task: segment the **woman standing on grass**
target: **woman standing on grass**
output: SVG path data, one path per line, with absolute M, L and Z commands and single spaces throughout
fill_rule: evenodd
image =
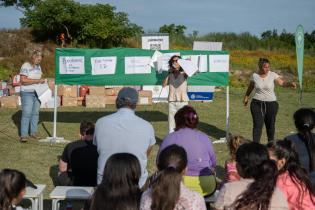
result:
M 274 84 L 275 82 L 281 86 L 291 87 L 295 88 L 296 84 L 293 82 L 285 82 L 277 73 L 270 71 L 270 63 L 268 59 L 264 58 L 260 58 L 258 62 L 259 72 L 253 74 L 250 80 L 250 83 L 246 92 L 243 102 L 245 106 L 247 106 L 251 92 L 255 89 L 255 92 L 252 100 L 250 106 L 253 122 L 253 142 L 260 142 L 262 132 L 263 124 L 265 123 L 268 141 L 274 141 L 275 127 L 276 117 L 278 110 L 278 104 L 276 96 L 274 90 Z
M 25 62 L 22 66 L 20 71 L 21 87 L 21 95 L 22 111 L 20 141 L 25 143 L 28 139 L 29 135 L 29 125 L 30 127 L 30 137 L 33 138 L 38 139 L 40 138 L 37 133 L 37 125 L 39 120 L 39 116 L 40 102 L 36 93 L 35 89 L 38 84 L 45 83 L 45 79 L 42 79 L 42 71 L 40 65 L 42 58 L 42 54 L 39 50 L 34 50 L 31 54 L 30 62 Z

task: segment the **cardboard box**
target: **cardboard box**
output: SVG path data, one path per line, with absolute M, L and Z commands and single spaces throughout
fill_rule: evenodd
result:
M 152 103 L 152 97 L 139 97 L 138 105 L 151 105 Z
M 105 96 L 105 90 L 104 86 L 90 86 L 89 89 L 89 95 L 96 96 Z
M 152 91 L 150 90 L 142 90 L 138 92 L 140 98 L 141 97 L 151 97 L 152 99 Z
M 111 88 L 106 88 L 105 91 L 105 95 L 108 96 L 117 96 L 119 91 L 124 87 L 113 87 Z
M 73 107 L 77 106 L 78 102 L 77 101 L 77 97 L 74 97 L 62 96 L 62 106 L 67 107 Z
M 75 86 L 64 85 L 60 85 L 59 87 L 58 85 L 58 96 L 73 97 L 77 97 L 77 88 L 76 84 Z
M 0 97 L 0 101 L 1 107 L 12 108 L 17 108 L 18 104 L 18 96 L 2 96 L 4 97 Z
M 85 99 L 85 104 L 87 108 L 105 108 L 106 104 L 106 100 L 105 96 L 99 96 L 87 95 Z
M 85 104 L 85 97 L 77 97 L 77 105 L 80 106 L 84 106 Z
M 116 104 L 116 102 L 117 96 L 105 96 L 106 105 L 107 104 Z

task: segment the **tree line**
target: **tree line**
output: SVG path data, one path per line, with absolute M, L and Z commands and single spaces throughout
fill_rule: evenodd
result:
M 122 12 L 116 12 L 116 8 L 108 4 L 81 4 L 71 0 L 0 0 L 0 6 L 5 7 L 13 6 L 25 14 L 21 21 L 22 27 L 28 27 L 33 29 L 34 38 L 41 41 L 48 40 L 54 40 L 62 33 L 66 34 L 66 39 L 74 44 L 82 45 L 90 47 L 106 48 L 113 47 L 126 47 L 125 39 L 132 38 L 136 42 L 140 42 L 140 38 L 143 31 L 142 27 L 130 22 L 126 13 Z M 262 33 L 259 37 L 246 32 L 238 34 L 234 33 L 209 33 L 205 35 L 198 35 L 198 31 L 194 31 L 190 34 L 186 35 L 186 26 L 172 23 L 161 26 L 157 32 L 168 33 L 170 36 L 170 41 L 173 45 L 191 48 L 194 40 L 201 41 L 210 41 L 223 42 L 224 49 L 229 50 L 256 50 L 260 49 L 273 50 L 293 50 L 295 47 L 295 40 L 294 33 L 288 33 L 285 29 L 280 33 L 276 30 L 268 30 Z M 306 51 L 315 54 L 315 29 L 311 33 L 305 32 L 305 47 Z

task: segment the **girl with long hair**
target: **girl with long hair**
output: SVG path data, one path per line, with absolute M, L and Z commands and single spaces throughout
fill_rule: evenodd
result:
M 301 108 L 295 112 L 293 116 L 296 128 L 298 133 L 285 137 L 293 143 L 299 157 L 302 166 L 306 169 L 309 175 L 314 188 L 315 186 L 315 134 L 311 132 L 315 126 L 315 114 L 314 110 L 307 108 Z
M 10 169 L 3 169 L 0 173 L 0 209 L 3 210 L 12 210 L 14 206 L 18 204 L 22 199 L 26 192 L 26 179 L 25 175 L 21 172 L 16 170 Z
M 144 192 L 141 198 L 140 210 L 205 210 L 206 208 L 205 203 L 203 197 L 197 193 L 190 190 L 183 185 L 182 181 L 182 177 L 187 167 L 187 156 L 186 152 L 184 148 L 177 145 L 170 145 L 163 150 L 158 158 L 157 166 L 159 171 L 157 173 L 152 179 L 149 189 Z
M 267 146 L 269 151 L 270 158 L 276 161 L 279 172 L 279 175 L 277 181 L 277 186 L 280 188 L 287 198 L 288 204 L 290 210 L 304 210 L 311 209 L 315 207 L 315 192 L 309 179 L 307 172 L 301 166 L 296 151 L 294 150 L 292 142 L 287 140 L 280 140 L 282 141 L 269 142 Z
M 139 210 L 140 196 L 141 196 L 139 187 L 138 183 L 141 175 L 141 171 L 140 164 L 136 156 L 128 153 L 118 153 L 113 155 L 107 160 L 104 171 L 103 175 L 103 179 L 100 185 L 96 188 L 95 192 L 92 197 L 90 210 L 112 210 L 116 209 L 123 210 Z
M 241 209 L 243 210 L 248 209 L 259 210 L 278 209 L 276 210 L 284 209 L 288 209 L 288 205 L 285 197 L 281 191 L 276 187 L 277 175 L 278 173 L 276 165 L 269 157 L 267 149 L 265 146 L 255 142 L 241 144 L 236 153 L 236 164 L 238 172 L 243 179 L 237 181 L 226 183 L 220 191 L 217 200 L 214 205 L 216 209 L 220 210 L 227 209 Z
M 203 196 L 207 196 L 212 194 L 215 192 L 216 188 L 215 167 L 216 169 L 216 155 L 213 147 L 212 142 L 207 135 L 199 131 L 197 128 L 199 122 L 199 118 L 197 113 L 193 107 L 186 105 L 177 111 L 175 115 L 175 119 L 176 125 L 175 132 L 171 133 L 167 136 L 166 136 L 161 145 L 158 154 L 159 154 L 168 146 L 174 144 L 181 146 L 184 148 L 187 154 L 188 162 L 188 168 L 183 177 L 183 182 L 185 186 L 194 191 L 199 193 Z

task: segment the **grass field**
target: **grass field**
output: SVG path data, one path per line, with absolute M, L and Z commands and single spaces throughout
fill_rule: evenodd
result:
M 38 142 L 34 140 L 22 145 L 18 140 L 19 136 L 18 132 L 21 114 L 20 109 L 14 109 L 0 108 L 0 168 L 14 168 L 23 171 L 32 182 L 46 184 L 45 197 L 47 199 L 54 186 L 53 181 L 57 174 L 58 157 L 63 152 L 64 144 L 55 144 L 51 146 L 48 144 Z M 281 89 L 276 90 L 280 107 L 277 117 L 276 128 L 276 138 L 281 139 L 295 130 L 292 118 L 294 111 L 301 107 L 315 107 L 315 92 L 308 92 L 303 94 L 303 102 L 301 106 L 298 101 L 298 94 L 297 90 Z M 207 103 L 195 102 L 189 103 L 195 107 L 199 115 L 200 119 L 199 129 L 210 136 L 212 140 L 218 139 L 225 136 L 225 107 L 226 101 L 225 90 L 216 93 L 213 103 Z M 57 136 L 61 136 L 69 140 L 76 140 L 78 137 L 80 120 L 88 120 L 95 121 L 102 116 L 107 115 L 115 111 L 115 106 L 108 106 L 104 109 L 88 109 L 83 107 L 69 108 L 58 108 Z M 240 134 L 247 138 L 251 138 L 252 122 L 249 107 L 244 107 L 242 104 L 244 89 L 230 89 L 230 132 L 234 134 Z M 155 131 L 157 142 L 149 158 L 149 170 L 151 174 L 155 169 L 154 165 L 156 153 L 162 140 L 167 133 L 167 113 L 168 105 L 163 103 L 146 106 L 139 106 L 136 113 L 153 124 Z M 49 109 L 43 109 L 40 114 L 39 134 L 45 137 L 52 135 L 53 119 L 53 110 Z M 229 157 L 225 144 L 214 144 L 218 162 L 217 172 L 219 178 L 223 178 L 223 164 L 225 159 Z M 49 201 L 45 201 L 45 209 L 49 209 L 48 205 Z M 263 142 L 266 142 L 265 130 L 263 133 Z

